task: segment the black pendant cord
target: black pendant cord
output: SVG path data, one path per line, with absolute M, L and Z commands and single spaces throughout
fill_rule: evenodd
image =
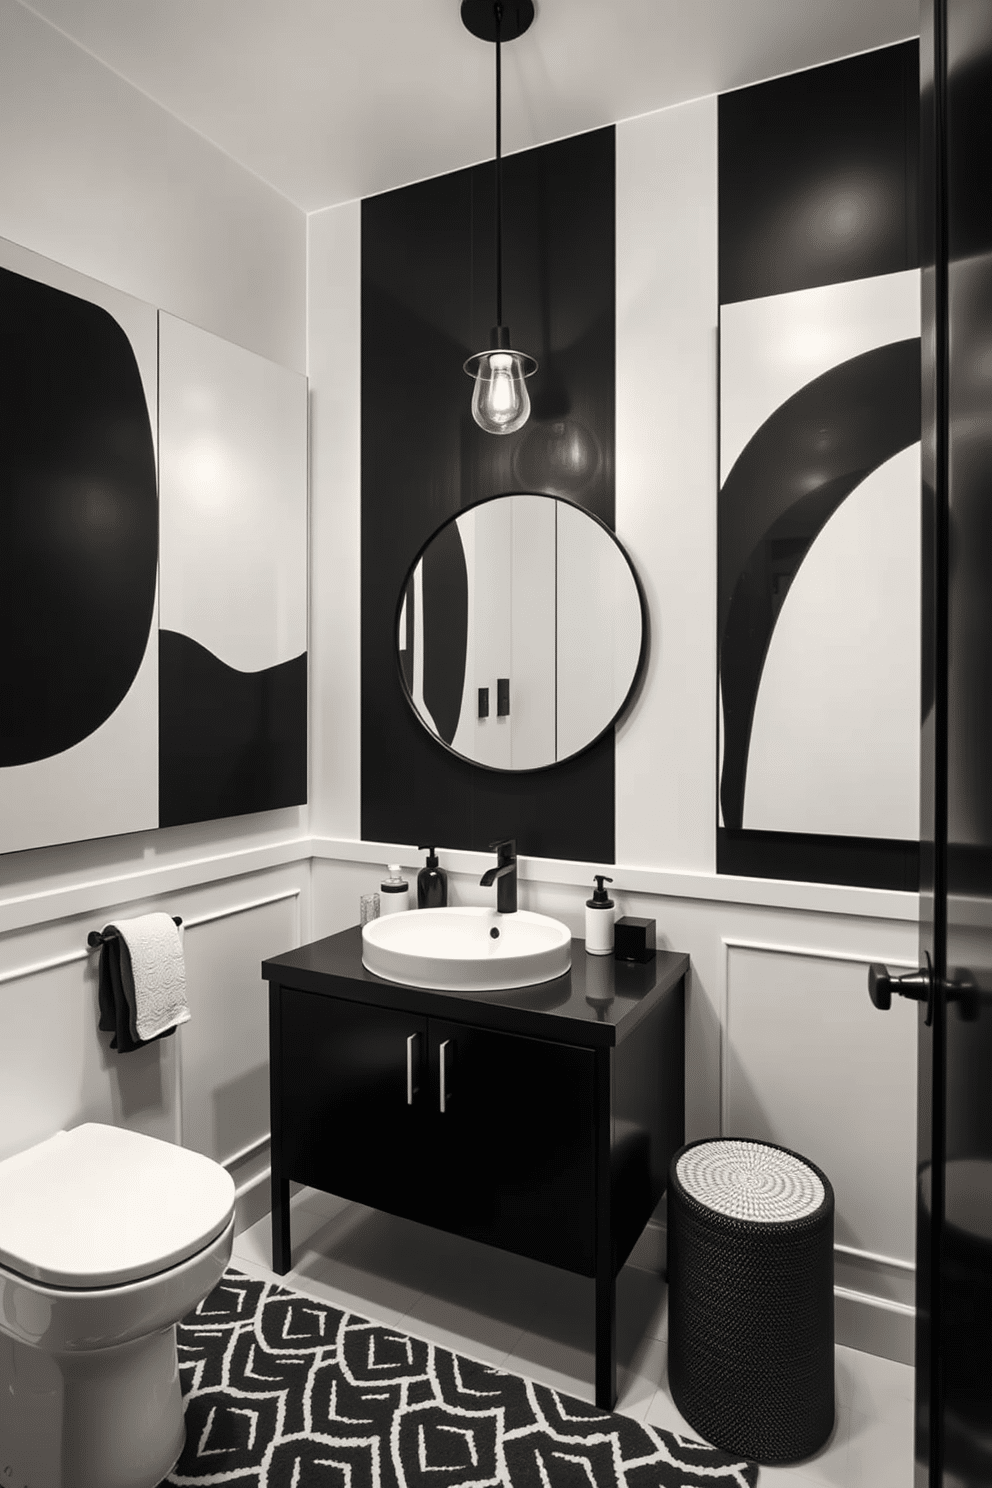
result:
M 495 48 L 496 52 L 496 177 L 495 200 L 496 234 L 496 325 L 501 326 L 503 321 L 502 308 L 502 159 L 501 136 L 501 30 L 503 14 L 503 7 L 498 0 L 494 5 L 496 28 Z

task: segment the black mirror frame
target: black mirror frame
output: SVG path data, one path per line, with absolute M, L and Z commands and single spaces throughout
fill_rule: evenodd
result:
M 612 528 L 597 515 L 579 502 L 558 494 L 529 489 L 503 491 L 479 499 L 459 508 L 436 527 L 419 547 L 403 578 L 394 612 L 392 635 L 393 651 L 400 688 L 414 716 L 427 735 L 436 745 L 454 758 L 474 768 L 498 775 L 533 775 L 552 770 L 579 758 L 596 746 L 625 716 L 639 696 L 644 681 L 649 650 L 649 614 L 641 580 L 629 554 Z M 632 680 L 622 703 L 600 732 L 579 749 L 564 758 L 545 765 L 511 769 L 480 763 L 456 751 L 429 727 L 417 708 L 404 676 L 397 643 L 399 624 L 406 592 L 415 570 L 430 545 L 442 530 L 467 512 L 492 502 L 514 496 L 538 496 L 573 507 L 601 528 L 620 551 L 633 578 L 641 615 L 641 644 Z

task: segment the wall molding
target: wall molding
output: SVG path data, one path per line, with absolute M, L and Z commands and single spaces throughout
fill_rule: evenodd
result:
M 108 909 L 116 906 L 292 864 L 319 860 L 381 865 L 394 860 L 413 870 L 423 865 L 416 846 L 300 835 L 286 840 L 200 856 L 190 856 L 177 861 L 0 898 L 0 934 Z M 715 903 L 744 905 L 917 924 L 920 904 L 916 894 L 842 886 L 744 878 L 615 864 L 615 872 L 622 877 L 622 892 Z M 518 873 L 522 882 L 588 887 L 589 864 L 584 861 L 520 857 Z M 479 876 L 490 864 L 490 854 L 441 848 L 445 867 L 451 872 Z M 62 961 L 38 963 L 38 970 L 51 969 Z M 817 954 L 797 947 L 796 954 Z
M 665 897 L 803 911 L 843 916 L 918 923 L 920 898 L 915 893 L 834 885 L 750 878 L 614 864 L 615 873 L 622 876 L 621 893 L 642 893 Z M 375 864 L 399 861 L 404 868 L 415 869 L 423 865 L 420 852 L 412 845 L 313 836 L 309 841 L 313 859 Z M 518 858 L 518 879 L 527 882 L 588 886 L 589 863 L 585 861 L 522 857 Z M 480 875 L 491 863 L 491 854 L 441 848 L 444 867 L 450 872 Z
M 121 872 L 102 878 L 92 878 L 66 885 L 0 898 L 0 933 L 28 928 L 79 915 L 95 913 L 121 905 L 310 860 L 312 856 L 311 839 L 304 835 L 291 839 L 197 857 L 193 856 L 153 867 Z
M 835 1242 L 833 1249 L 835 1254 L 865 1263 L 911 1273 L 915 1275 L 916 1269 L 915 1262 L 884 1255 Z
M 183 920 L 183 930 L 195 928 L 233 916 L 292 898 L 299 899 L 303 890 L 298 886 L 291 889 L 285 890 L 247 902 L 225 907 Z M 8 983 L 71 964 L 88 960 L 97 948 L 85 946 L 71 952 L 0 973 L 0 985 Z M 299 940 L 299 915 L 297 921 L 297 939 Z

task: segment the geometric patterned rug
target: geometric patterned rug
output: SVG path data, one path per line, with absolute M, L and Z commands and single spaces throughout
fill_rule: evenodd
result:
M 278 1286 L 229 1271 L 211 1294 L 178 1327 L 178 1351 L 187 1433 L 185 1450 L 165 1485 L 237 1485 L 241 1488 L 540 1488 L 754 1488 L 759 1469 L 690 1439 L 602 1411 L 548 1387 L 530 1382 Z

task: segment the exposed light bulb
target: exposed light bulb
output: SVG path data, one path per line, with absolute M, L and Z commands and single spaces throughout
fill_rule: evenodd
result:
M 527 421 L 531 412 L 531 403 L 525 380 L 536 365 L 532 359 L 514 351 L 500 349 L 481 354 L 470 360 L 476 362 L 475 379 L 471 409 L 474 420 L 484 431 L 494 434 L 508 434 L 520 429 Z

